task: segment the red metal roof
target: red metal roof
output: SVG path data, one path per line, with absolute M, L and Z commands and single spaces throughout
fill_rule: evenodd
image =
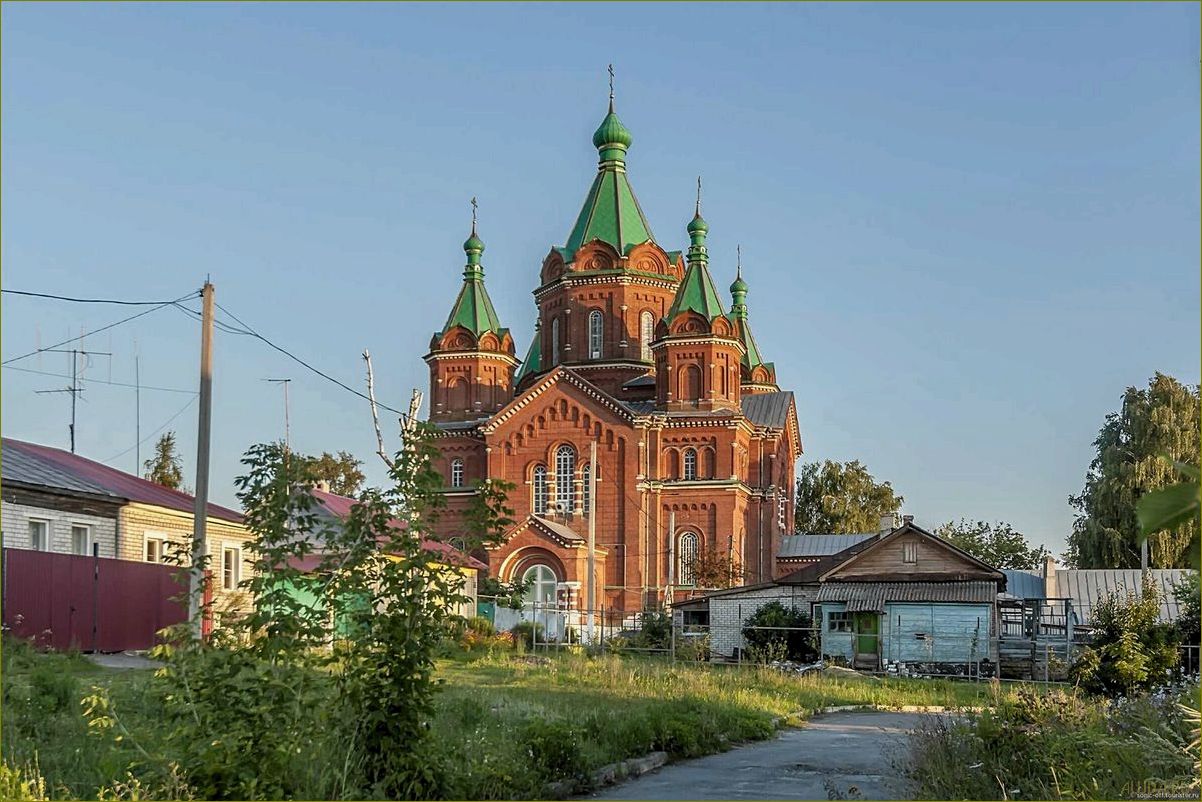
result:
M 194 513 L 194 496 L 170 489 L 133 475 L 66 451 L 10 438 L 3 438 L 0 445 L 4 451 L 12 450 L 48 463 L 60 470 L 81 480 L 101 487 L 117 496 L 135 502 L 158 506 L 188 513 Z M 207 506 L 208 516 L 241 524 L 244 519 L 240 513 L 210 502 Z
M 430 539 L 424 539 L 422 544 L 425 551 L 438 553 L 447 557 L 450 563 L 480 570 L 488 570 L 485 564 L 447 543 Z M 320 490 L 314 489 L 311 494 L 325 509 L 329 514 L 339 519 L 344 519 L 349 516 L 352 508 L 359 502 L 355 499 Z M 292 564 L 304 571 L 312 570 L 320 560 L 311 563 L 306 559 Z M 390 525 L 403 529 L 407 528 L 407 522 L 396 518 L 390 520 Z

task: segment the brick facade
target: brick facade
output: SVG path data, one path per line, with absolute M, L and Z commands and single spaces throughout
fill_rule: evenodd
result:
M 30 521 L 46 521 L 49 534 L 49 551 L 57 553 L 76 553 L 71 529 L 76 526 L 88 526 L 91 542 L 99 545 L 99 556 L 111 558 L 116 555 L 117 521 L 115 516 L 107 517 L 62 509 L 52 505 L 13 503 L 6 499 L 0 505 L 0 523 L 4 548 L 31 549 Z

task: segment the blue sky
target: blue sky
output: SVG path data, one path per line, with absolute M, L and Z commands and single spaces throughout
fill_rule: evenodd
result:
M 1195 384 L 1199 378 L 1199 10 L 1197 4 L 735 5 L 86 5 L 3 4 L 1 184 L 3 287 L 78 296 L 175 299 L 212 276 L 220 303 L 271 339 L 357 388 L 362 386 L 361 350 L 372 349 L 380 400 L 398 407 L 429 378 L 420 357 L 448 311 L 460 280 L 471 196 L 478 196 L 488 285 L 500 316 L 525 350 L 534 322 L 533 290 L 542 256 L 565 240 L 596 166 L 590 135 L 604 113 L 608 61 L 616 64 L 619 113 L 636 138 L 629 157 L 631 180 L 661 245 L 682 247 L 697 174 L 704 175 L 713 274 L 723 288 L 734 274 L 735 245 L 741 242 L 752 320 L 761 349 L 796 395 L 807 460 L 858 458 L 897 487 L 922 525 L 963 517 L 1007 521 L 1059 552 L 1073 520 L 1066 496 L 1080 490 L 1095 434 L 1126 386 L 1143 384 L 1158 369 Z M 348 449 L 366 462 L 372 480 L 381 480 L 367 405 L 249 338 L 219 333 L 215 347 L 213 500 L 233 505 L 239 456 L 249 444 L 283 436 L 282 392 L 263 377 L 291 377 L 293 446 L 305 451 Z M 168 308 L 85 341 L 115 356 L 95 359 L 84 377 L 131 382 L 138 352 L 143 384 L 192 390 L 197 384 L 198 324 Z M 2 322 L 4 359 L 127 316 L 128 308 L 75 306 L 5 295 Z M 79 453 L 134 470 L 135 394 L 127 388 L 91 383 L 79 407 Z M 69 396 L 34 394 L 64 380 L 4 369 L 3 433 L 66 447 Z M 142 392 L 143 458 L 155 430 L 190 400 L 184 393 Z M 194 404 L 174 420 L 192 484 L 196 421 Z M 16 364 L 52 373 L 70 372 L 66 356 L 48 353 Z

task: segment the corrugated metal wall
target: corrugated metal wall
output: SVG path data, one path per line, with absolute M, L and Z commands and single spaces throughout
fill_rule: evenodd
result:
M 187 604 L 176 598 L 186 593 L 186 576 L 180 568 L 158 564 L 6 548 L 3 552 L 3 624 L 15 635 L 55 649 L 77 648 L 84 651 L 114 652 L 147 649 L 154 645 L 156 631 L 187 620 Z

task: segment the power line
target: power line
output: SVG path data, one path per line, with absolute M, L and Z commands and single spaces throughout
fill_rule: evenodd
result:
M 69 344 L 101 332 L 108 330 L 189 298 L 194 297 L 199 293 L 193 291 L 173 301 L 163 302 L 149 309 L 86 333 L 68 339 L 45 348 L 40 348 L 22 355 L 5 360 L 0 365 L 6 365 L 64 345 Z M 66 298 L 65 300 L 79 301 L 81 299 L 74 299 Z M 143 305 L 141 301 L 137 305 Z
M 228 333 L 249 336 L 254 336 L 250 331 L 232 326 L 222 321 L 214 319 L 214 324 L 220 329 Z M 192 319 L 199 320 L 203 320 L 202 313 L 180 303 L 174 303 L 173 305 Z
M 185 393 L 195 395 L 196 391 L 177 388 L 159 387 L 79 377 L 77 381 L 123 387 L 138 388 L 145 390 L 153 390 L 178 393 Z M 72 377 L 68 374 L 62 374 L 4 364 L 2 368 L 28 373 L 67 379 Z
M 100 462 L 110 463 L 124 456 L 153 437 L 168 426 L 172 422 L 186 411 L 192 404 L 196 402 L 198 396 L 195 395 L 182 407 L 162 424 L 144 438 L 118 454 Z
M 6 289 L 1 289 L 2 293 L 80 303 L 122 305 L 137 306 L 141 305 L 150 306 L 161 306 L 174 302 L 170 301 L 133 301 L 114 299 L 81 298 L 44 293 Z
M 272 342 L 248 325 L 227 309 L 219 304 L 215 304 L 219 309 L 230 317 L 244 329 L 245 333 L 256 338 L 275 350 L 285 355 L 310 371 L 361 398 L 368 401 L 372 401 L 370 397 L 323 372 L 281 347 Z M 407 418 L 407 413 L 378 402 L 377 406 Z

